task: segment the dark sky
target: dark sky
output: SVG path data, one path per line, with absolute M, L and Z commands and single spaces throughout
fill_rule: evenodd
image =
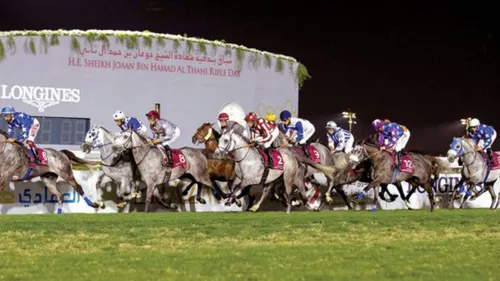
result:
M 348 125 L 339 118 L 341 111 L 350 108 L 358 114 L 358 123 L 354 128 L 355 137 L 360 138 L 369 132 L 370 123 L 375 118 L 387 118 L 407 126 L 412 134 L 408 147 L 432 153 L 445 153 L 452 138 L 464 132 L 458 120 L 472 115 L 500 130 L 499 105 L 499 41 L 500 21 L 494 5 L 485 5 L 437 1 L 420 1 L 414 4 L 399 4 L 404 1 L 383 2 L 367 5 L 363 2 L 350 1 L 280 1 L 276 4 L 268 4 L 272 1 L 159 1 L 165 11 L 157 13 L 146 12 L 142 8 L 145 1 L 135 0 L 72 0 L 3 0 L 0 12 L 0 26 L 1 30 L 24 29 L 100 29 L 145 30 L 213 39 L 223 39 L 230 42 L 292 56 L 305 64 L 312 76 L 300 92 L 300 116 L 314 122 L 318 132 L 323 135 L 323 124 L 330 119 L 337 119 L 341 125 Z M 440 2 L 442 6 L 436 6 L 435 2 Z

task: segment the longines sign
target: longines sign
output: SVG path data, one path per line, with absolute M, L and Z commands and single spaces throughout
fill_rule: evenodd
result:
M 60 88 L 37 86 L 31 86 L 15 85 L 11 86 L 2 84 L 0 87 L 1 94 L 0 98 L 7 100 L 18 100 L 38 108 L 38 112 L 44 112 L 46 108 L 62 103 L 60 102 L 75 103 L 80 102 L 80 89 Z

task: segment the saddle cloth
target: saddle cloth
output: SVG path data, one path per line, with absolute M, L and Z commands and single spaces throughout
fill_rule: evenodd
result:
M 316 163 L 321 163 L 321 158 L 319 153 L 317 149 L 313 146 L 308 144 L 307 146 L 307 150 L 309 155 L 310 160 Z M 305 156 L 302 147 L 298 146 L 292 146 L 291 148 L 295 150 L 297 153 L 303 157 Z
M 280 152 L 276 149 L 270 149 L 272 158 L 272 167 L 268 167 L 276 170 L 283 170 L 284 168 L 284 163 L 283 158 Z M 260 154 L 262 159 L 263 165 L 268 166 L 268 158 L 267 154 L 265 150 L 261 148 L 258 148 L 259 154 Z
M 37 164 L 35 158 L 31 149 L 27 148 L 26 148 L 30 161 L 29 166 L 33 167 L 33 168 L 37 166 L 48 166 L 48 158 L 47 154 L 44 150 L 40 148 L 36 148 L 36 152 L 39 160 L 39 164 L 38 162 Z
M 172 164 L 171 168 L 175 168 L 180 166 L 184 169 L 186 169 L 187 165 L 187 162 L 185 157 L 181 150 L 177 149 L 171 149 L 171 156 Z M 162 151 L 166 156 L 166 152 L 164 148 L 163 147 L 159 147 Z M 167 158 L 166 159 L 165 157 L 164 162 L 167 163 Z
M 406 173 L 413 174 L 414 173 L 414 169 L 412 161 L 408 154 L 404 155 L 403 155 L 401 159 L 401 168 L 400 172 L 404 172 Z M 390 153 L 393 161 L 394 166 L 396 166 L 396 156 L 394 152 L 392 152 Z
M 490 168 L 490 171 L 495 170 L 496 170 L 500 169 L 500 156 L 497 152 L 493 152 L 493 162 Z M 489 161 L 489 158 L 486 153 L 481 153 L 486 163 L 487 162 Z

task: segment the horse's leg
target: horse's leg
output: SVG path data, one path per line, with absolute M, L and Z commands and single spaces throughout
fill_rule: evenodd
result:
M 458 188 L 464 184 L 464 180 L 462 179 L 460 179 L 458 183 L 454 186 L 452 188 L 452 192 L 449 203 L 451 209 L 454 209 L 454 205 L 455 197 L 457 193 Z
M 387 188 L 389 186 L 386 184 L 381 184 L 380 187 L 380 192 L 378 192 L 379 198 L 387 202 L 393 202 L 393 195 L 389 192 Z M 391 199 L 387 199 L 385 196 L 385 194 L 388 194 L 390 198 Z
M 344 185 L 343 185 L 335 187 L 335 188 L 337 192 L 341 197 L 344 201 L 348 208 L 348 210 L 352 210 L 353 209 L 351 205 L 343 188 Z
M 381 184 L 380 180 L 377 178 L 375 178 L 361 191 L 355 199 L 351 200 L 351 202 L 353 205 L 357 204 L 357 201 L 364 197 L 365 194 L 371 189 Z M 375 192 L 376 194 L 376 189 Z
M 232 203 L 236 203 L 239 208 L 241 205 L 241 201 L 238 199 L 237 194 L 239 190 L 240 192 L 242 188 L 245 188 L 249 185 L 242 185 L 242 180 L 239 178 L 237 177 L 233 180 L 231 188 L 231 193 L 228 200 L 225 204 L 227 205 L 225 206 L 231 206 Z
M 377 187 L 374 187 L 374 195 L 372 207 L 372 212 L 376 212 L 377 211 L 378 197 L 379 193 L 378 195 Z
M 332 194 L 334 187 L 335 189 L 333 181 L 331 181 L 328 177 L 327 180 L 327 184 L 328 188 L 325 194 L 325 202 L 328 203 L 332 203 L 333 201 L 333 197 L 332 199 L 331 195 Z M 336 188 L 337 192 L 339 189 Z
M 197 187 L 197 191 L 196 200 L 201 204 L 206 204 L 206 200 L 204 200 L 201 196 L 202 191 L 203 187 L 203 184 L 202 184 L 198 182 L 196 183 Z
M 491 182 L 487 184 L 489 193 L 490 193 L 492 201 L 490 208 L 492 210 L 496 209 L 495 208 L 496 203 L 498 199 L 497 195 L 494 189 L 494 185 L 496 181 L 491 183 Z M 485 185 L 486 187 L 486 184 Z
M 398 182 L 394 184 L 396 187 L 398 191 L 399 195 L 400 198 L 404 201 L 408 201 L 408 199 L 407 199 L 402 186 L 401 182 Z M 397 197 L 397 195 L 391 195 L 394 196 L 394 201 Z
M 104 210 L 105 206 L 103 199 L 102 200 L 103 189 L 114 180 L 104 174 L 101 174 L 98 179 L 97 183 L 96 184 L 96 189 L 97 201 L 100 208 Z
M 99 204 L 95 202 L 92 202 L 85 194 L 81 186 L 76 180 L 72 171 L 70 167 L 72 167 L 70 165 L 66 166 L 69 170 L 58 174 L 63 179 L 71 186 L 76 190 L 79 195 L 83 197 L 84 201 L 86 202 L 89 207 L 98 208 L 99 208 Z
M 256 212 L 260 207 L 260 206 L 264 200 L 265 199 L 267 198 L 271 189 L 273 185 L 272 183 L 268 184 L 264 184 L 262 194 L 258 202 L 250 208 L 249 207 L 249 211 Z
M 117 208 L 123 210 L 123 209 L 127 204 L 127 200 L 128 202 L 131 198 L 129 194 L 126 199 L 124 195 L 124 190 L 126 189 L 128 184 L 128 180 L 122 178 L 122 179 L 119 184 L 117 191 L 118 200 L 117 204 Z
M 435 202 L 434 195 L 434 191 L 431 183 L 430 182 L 426 182 L 428 183 L 420 184 L 425 190 L 427 192 L 430 204 L 430 211 L 432 212 L 434 209 Z
M 469 185 L 469 186 L 466 191 L 459 208 L 462 209 L 463 209 L 463 207 L 465 203 L 470 197 L 470 191 L 473 187 L 473 185 Z
M 56 195 L 58 201 L 57 214 L 62 214 L 63 197 L 59 190 L 57 188 L 56 183 L 58 176 L 54 174 L 50 173 L 48 173 L 41 176 L 40 177 L 42 181 L 52 193 Z
M 486 192 L 489 191 L 490 191 L 490 187 L 494 185 L 494 181 L 493 183 L 484 183 L 483 187 L 480 192 L 479 192 L 475 194 L 470 196 L 469 200 L 472 201 L 476 199 Z

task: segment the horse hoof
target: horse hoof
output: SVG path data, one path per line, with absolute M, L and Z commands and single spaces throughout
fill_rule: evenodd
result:
M 99 203 L 98 201 L 98 204 L 101 209 L 105 209 L 105 205 L 104 202 L 100 201 Z
M 242 205 L 241 201 L 240 200 L 236 200 L 235 202 L 238 207 L 241 207 Z
M 377 213 L 377 208 L 372 208 L 371 211 L 375 213 L 376 211 Z
M 199 203 L 202 204 L 206 204 L 206 202 L 203 198 L 199 197 L 196 198 Z
M 100 206 L 98 203 L 94 202 L 93 201 L 92 207 L 96 209 L 98 209 Z
M 258 209 L 258 205 L 256 205 L 252 206 L 249 210 L 249 211 L 256 212 Z
M 331 196 L 327 196 L 326 195 L 325 202 L 329 204 L 333 202 L 333 200 Z

